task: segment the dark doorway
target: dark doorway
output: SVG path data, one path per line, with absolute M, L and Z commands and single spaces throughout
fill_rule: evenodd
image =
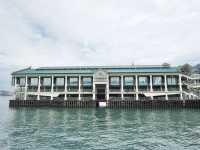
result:
M 96 97 L 97 101 L 105 101 L 106 99 L 106 85 L 104 84 L 96 84 Z

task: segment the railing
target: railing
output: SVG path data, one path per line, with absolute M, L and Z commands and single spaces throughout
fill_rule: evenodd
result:
M 134 88 L 124 88 L 123 91 L 126 92 L 135 92 L 137 90 Z
M 78 89 L 67 89 L 68 92 L 78 92 Z
M 38 91 L 38 87 L 34 86 L 29 86 L 27 89 L 28 92 L 37 92 Z
M 25 87 L 17 87 L 15 91 L 16 92 L 25 92 Z
M 67 97 L 67 100 L 78 100 L 78 97 Z
M 17 100 L 24 100 L 24 93 L 16 93 L 15 98 Z
M 136 100 L 136 97 L 124 97 L 124 100 Z
M 40 92 L 50 92 L 51 91 L 51 87 L 40 87 Z
M 37 100 L 37 96 L 27 96 L 27 100 Z
M 54 92 L 64 92 L 65 91 L 65 87 L 54 87 Z
M 94 90 L 92 89 L 81 89 L 82 92 L 92 92 Z
M 109 96 L 109 100 L 122 100 L 122 98 L 120 97 L 113 97 Z
M 92 97 L 81 97 L 81 100 L 92 100 Z
M 178 96 L 168 96 L 168 100 L 180 100 L 180 97 Z
M 53 100 L 57 100 L 61 101 L 64 100 L 64 97 L 54 97 Z
M 168 91 L 179 91 L 179 87 L 168 87 Z
M 151 97 L 140 97 L 137 99 L 142 100 L 151 100 Z
M 120 92 L 122 90 L 120 89 L 109 89 L 110 92 Z

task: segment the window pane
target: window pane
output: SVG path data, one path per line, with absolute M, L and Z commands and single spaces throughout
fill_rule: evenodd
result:
M 124 80 L 125 83 L 123 83 L 127 86 L 132 86 L 134 81 L 134 78 L 132 77 L 125 77 Z
M 69 85 L 72 86 L 78 86 L 78 78 L 74 77 L 70 77 L 69 80 Z
M 84 77 L 82 82 L 83 82 L 84 87 L 85 86 L 89 86 L 92 85 L 92 78 L 90 77 Z
M 37 86 L 38 84 L 38 78 L 31 78 L 31 86 Z
M 177 83 L 177 78 L 175 77 L 168 77 L 167 80 L 168 85 L 176 85 Z
M 120 83 L 120 78 L 118 77 L 112 77 L 110 78 L 111 82 L 110 80 L 111 85 L 120 85 L 119 81 Z
M 162 83 L 162 77 L 153 77 L 153 85 L 161 85 Z
M 59 86 L 64 86 L 64 78 L 56 78 L 56 85 Z
M 148 78 L 146 77 L 139 77 L 139 85 L 146 85 L 144 86 L 148 85 Z
M 51 78 L 43 78 L 43 86 L 50 86 L 51 84 Z

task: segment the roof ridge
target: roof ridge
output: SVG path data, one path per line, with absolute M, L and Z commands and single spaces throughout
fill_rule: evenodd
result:
M 142 67 L 147 68 L 152 68 L 150 67 L 157 68 L 172 68 L 171 66 L 155 65 L 119 65 L 105 66 L 101 65 L 103 66 L 99 65 L 95 66 L 88 66 L 84 65 L 86 66 L 54 66 L 42 67 L 36 68 L 36 70 L 55 69 L 68 69 L 72 68 L 75 69 L 84 68 L 84 69 L 88 68 L 92 69 L 90 68 L 98 68 L 96 69 L 101 68 L 144 68 Z

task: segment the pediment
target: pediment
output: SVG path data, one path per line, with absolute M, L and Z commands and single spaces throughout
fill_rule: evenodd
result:
M 107 79 L 107 72 L 106 71 L 102 69 L 98 69 L 94 74 L 94 81 L 106 81 Z

